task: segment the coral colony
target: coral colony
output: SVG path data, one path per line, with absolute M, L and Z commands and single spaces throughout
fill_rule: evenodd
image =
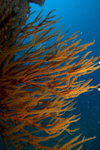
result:
M 87 47 L 92 45 L 95 41 L 81 45 L 80 44 L 81 39 L 76 40 L 80 33 L 78 32 L 74 33 L 69 37 L 65 39 L 66 33 L 61 32 L 61 28 L 54 30 L 57 23 L 59 19 L 55 20 L 54 16 L 52 11 L 48 13 L 46 17 L 42 19 L 41 15 L 42 11 L 39 13 L 31 23 L 26 23 L 31 14 L 15 29 L 12 35 L 10 33 L 10 38 L 6 37 L 3 37 L 6 32 L 4 27 L 7 27 L 8 32 L 8 24 L 12 24 L 8 19 L 9 13 L 12 18 L 11 10 L 10 12 L 9 7 L 5 15 L 7 20 L 2 16 L 2 23 L 6 26 L 1 26 L 0 30 L 2 34 L 3 40 L 0 41 L 0 133 L 6 150 L 10 150 L 10 147 L 8 145 L 8 141 L 12 144 L 15 150 L 20 150 L 24 148 L 28 149 L 30 145 L 32 150 L 70 150 L 74 149 L 79 150 L 83 147 L 83 143 L 87 141 L 96 138 L 94 137 L 86 137 L 81 134 L 77 133 L 78 128 L 71 128 L 71 124 L 75 123 L 80 119 L 80 115 L 73 114 L 74 107 L 75 103 L 75 98 L 82 93 L 87 92 L 96 88 L 98 89 L 100 84 L 96 85 L 89 85 L 92 79 L 86 80 L 79 80 L 79 77 L 91 73 L 100 68 L 100 65 L 98 64 L 98 60 L 100 56 L 87 58 L 91 51 L 87 51 L 80 59 L 79 56 L 80 52 L 85 51 Z M 20 52 L 24 52 L 19 57 L 15 59 L 15 55 Z M 47 142 L 54 139 L 53 144 L 48 146 Z M 45 44 L 52 38 L 54 42 L 47 45 Z M 10 3 L 11 7 L 15 5 Z

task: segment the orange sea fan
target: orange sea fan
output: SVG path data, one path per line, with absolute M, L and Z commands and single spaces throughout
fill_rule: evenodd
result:
M 92 79 L 85 81 L 78 81 L 78 77 L 83 75 L 88 74 L 94 71 L 100 67 L 97 62 L 100 56 L 94 58 L 92 57 L 89 59 L 86 58 L 90 52 L 88 52 L 82 57 L 78 59 L 78 53 L 85 50 L 88 46 L 92 45 L 94 41 L 86 44 L 80 45 L 81 40 L 75 41 L 79 34 L 79 32 L 75 33 L 68 38 L 64 40 L 65 33 L 60 32 L 60 29 L 53 32 L 51 32 L 55 27 L 52 26 L 59 20 L 53 20 L 54 16 L 51 16 L 52 10 L 45 18 L 41 20 L 41 11 L 38 15 L 33 22 L 25 25 L 26 21 L 17 29 L 14 35 L 7 45 L 3 49 L 0 56 L 0 66 L 1 64 L 0 74 L 0 133 L 3 139 L 6 149 L 8 150 L 6 139 L 8 139 L 15 148 L 17 150 L 19 150 L 28 145 L 33 145 L 33 149 L 38 150 L 38 149 L 45 150 L 56 150 L 54 149 L 63 150 L 70 150 L 76 146 L 79 145 L 75 150 L 80 150 L 82 147 L 82 143 L 93 138 L 78 140 L 81 134 L 71 139 L 61 146 L 61 139 L 52 147 L 48 147 L 43 143 L 50 139 L 58 136 L 64 132 L 67 134 L 71 134 L 79 129 L 70 129 L 70 123 L 76 122 L 80 119 L 80 115 L 75 115 L 71 114 L 64 118 L 64 113 L 68 111 L 72 111 L 74 109 L 74 98 L 83 93 L 98 87 L 100 85 L 92 86 L 89 85 Z M 48 46 L 44 46 L 44 42 L 49 41 L 52 37 L 55 39 L 54 43 Z M 23 51 L 23 55 L 11 62 L 12 59 L 19 51 Z M 40 49 L 33 51 L 32 50 L 35 46 L 42 43 L 43 45 Z M 25 40 L 31 36 L 33 39 L 28 42 Z M 38 133 L 42 132 L 42 136 Z

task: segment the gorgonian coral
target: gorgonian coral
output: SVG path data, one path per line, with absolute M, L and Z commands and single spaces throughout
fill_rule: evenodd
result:
M 19 150 L 32 144 L 34 150 L 53 150 L 71 150 L 77 146 L 76 150 L 80 150 L 82 147 L 82 143 L 93 138 L 84 139 L 86 138 L 78 140 L 80 138 L 81 134 L 71 138 L 71 139 L 66 141 L 62 146 L 61 143 L 63 138 L 56 143 L 51 146 L 46 146 L 46 141 L 50 140 L 57 137 L 65 132 L 68 136 L 78 130 L 77 128 L 72 130 L 70 127 L 71 123 L 77 122 L 80 118 L 80 115 L 76 115 L 72 114 L 72 110 L 74 109 L 74 98 L 83 93 L 98 87 L 98 85 L 94 86 L 89 85 L 92 79 L 85 81 L 80 81 L 79 78 L 80 76 L 88 74 L 94 71 L 99 68 L 97 61 L 100 56 L 95 58 L 91 57 L 88 60 L 87 56 L 91 52 L 88 52 L 78 59 L 79 53 L 85 50 L 88 46 L 92 45 L 94 41 L 86 44 L 80 45 L 81 40 L 75 41 L 79 34 L 79 32 L 75 33 L 66 39 L 63 39 L 66 33 L 62 34 L 61 30 L 52 31 L 55 27 L 54 24 L 58 21 L 53 19 L 55 17 L 50 15 L 52 11 L 43 19 L 41 19 L 41 11 L 38 15 L 31 23 L 25 25 L 26 21 L 20 26 L 19 26 L 11 39 L 8 44 L 4 46 L 0 54 L 0 63 L 1 67 L 0 72 L 0 133 L 6 148 L 8 150 L 7 139 L 9 140 L 16 150 Z M 23 51 L 23 55 L 13 61 L 10 60 L 20 51 Z M 55 42 L 48 45 L 46 45 L 46 42 L 53 38 Z M 44 41 L 46 46 L 41 46 L 34 51 L 33 48 L 40 44 L 44 45 Z M 26 41 L 30 36 L 32 37 L 30 41 Z M 67 112 L 71 112 L 70 114 L 67 115 Z M 66 117 L 64 117 L 64 113 L 66 113 Z

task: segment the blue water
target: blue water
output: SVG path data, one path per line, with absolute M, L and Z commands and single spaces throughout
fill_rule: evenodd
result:
M 68 34 L 68 36 L 80 29 L 81 34 L 80 37 L 82 40 L 81 44 L 86 43 L 93 41 L 94 38 L 95 40 L 95 44 L 89 47 L 88 50 L 92 50 L 92 56 L 96 56 L 100 55 L 100 28 L 100 0 L 46 0 L 46 1 L 43 7 L 34 4 L 30 4 L 31 8 L 31 11 L 37 10 L 37 14 L 39 13 L 42 8 L 43 10 L 43 16 L 44 16 L 50 11 L 55 9 L 57 10 L 53 13 L 57 15 L 56 16 L 55 18 L 59 18 L 61 15 L 62 17 L 57 25 L 57 27 L 63 25 L 63 30 L 64 32 L 71 28 L 71 29 Z M 75 99 L 79 101 L 76 105 L 77 109 L 73 112 L 77 114 L 81 112 L 81 120 L 79 121 L 77 126 L 80 127 L 80 132 L 81 132 L 87 137 L 95 136 L 98 137 L 94 140 L 90 141 L 86 143 L 83 149 L 85 150 L 88 148 L 91 150 L 100 150 L 100 92 L 96 89 L 91 92 L 85 93 L 83 93 Z M 93 80 L 91 84 L 95 85 L 99 83 L 100 83 L 100 69 L 93 73 L 86 76 L 83 76 L 82 79 L 88 79 L 93 78 Z

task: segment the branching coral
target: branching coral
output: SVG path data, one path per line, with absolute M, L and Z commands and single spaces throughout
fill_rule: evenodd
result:
M 79 34 L 79 32 L 75 33 L 68 38 L 67 39 L 63 39 L 66 33 L 62 34 L 59 29 L 53 32 L 54 24 L 59 20 L 53 20 L 54 16 L 51 16 L 52 10 L 45 18 L 41 20 L 41 11 L 34 21 L 30 23 L 25 25 L 26 21 L 19 27 L 17 29 L 14 35 L 7 45 L 3 49 L 0 56 L 0 62 L 1 66 L 0 75 L 0 98 L 1 96 L 0 105 L 0 133 L 3 139 L 6 149 L 8 149 L 6 138 L 10 141 L 16 150 L 19 150 L 28 145 L 32 145 L 36 150 L 40 149 L 57 150 L 70 150 L 76 146 L 79 146 L 75 149 L 80 150 L 82 147 L 82 143 L 93 138 L 78 140 L 82 134 L 80 134 L 68 141 L 64 145 L 60 145 L 61 141 L 60 139 L 53 147 L 48 147 L 40 143 L 53 138 L 54 138 L 60 135 L 64 132 L 69 135 L 79 129 L 70 129 L 70 123 L 76 122 L 80 119 L 80 115 L 68 115 L 66 118 L 63 116 L 65 112 L 74 110 L 74 98 L 80 94 L 88 91 L 98 87 L 98 85 L 94 86 L 89 85 L 92 79 L 85 81 L 78 81 L 78 77 L 92 72 L 99 68 L 97 61 L 100 56 L 94 58 L 92 57 L 89 59 L 86 58 L 90 52 L 88 52 L 82 57 L 80 59 L 78 54 L 94 43 L 94 41 L 86 44 L 80 45 L 81 40 L 75 41 Z M 41 47 L 42 48 L 35 51 L 31 50 L 38 44 L 46 42 L 54 37 L 55 42 L 53 44 Z M 19 51 L 23 51 L 23 55 L 12 62 L 10 61 Z M 27 42 L 27 39 L 32 35 L 32 40 Z M 38 134 L 42 132 L 42 136 Z M 12 43 L 16 43 L 13 46 Z

